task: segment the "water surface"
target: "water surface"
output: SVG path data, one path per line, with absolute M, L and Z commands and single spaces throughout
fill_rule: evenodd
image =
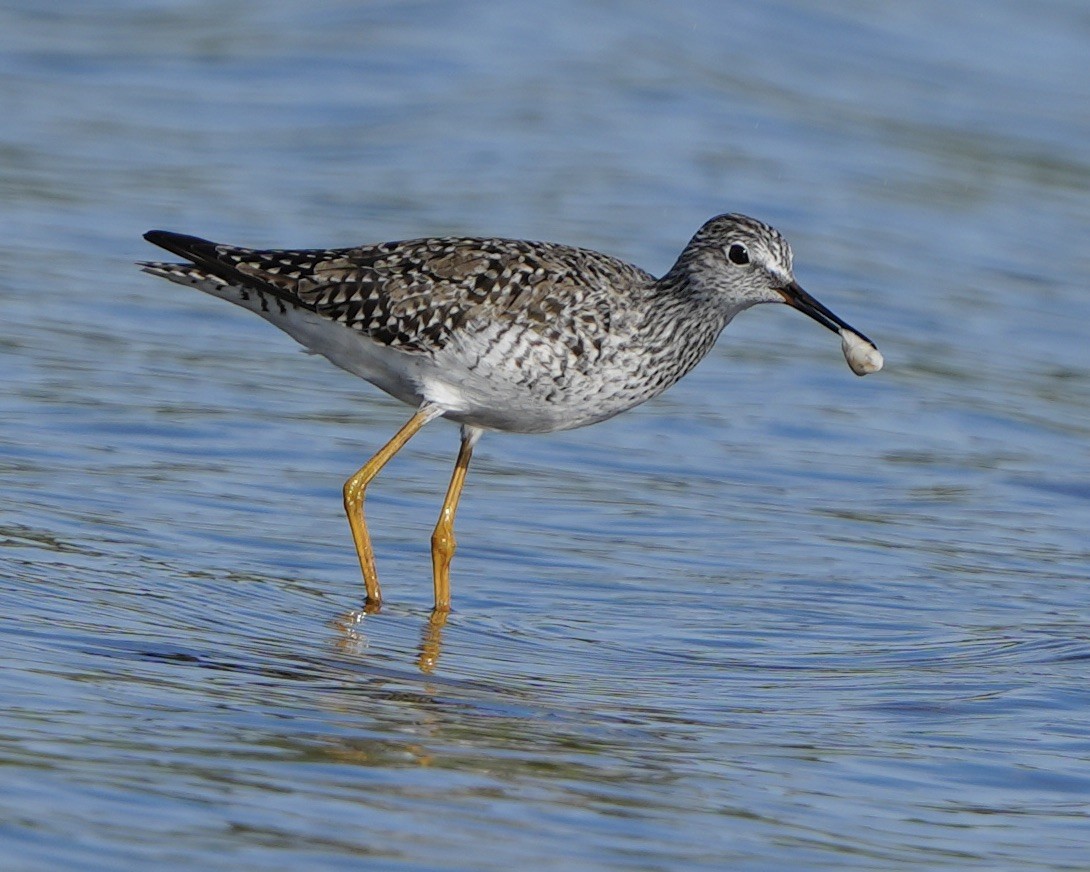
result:
M 0 242 L 0 519 L 0 843 L 13 869 L 147 869 L 1078 869 L 1087 864 L 1089 783 L 1090 345 L 1086 344 L 1090 169 L 1090 24 L 1080 3 L 809 4 L 365 4 L 323 3 L 8 3 L 0 7 L 0 180 L 6 229 Z M 156 226 L 252 245 L 340 245 L 449 232 L 544 238 L 599 248 L 661 273 L 705 218 L 731 209 L 771 220 L 792 239 L 800 282 L 884 349 L 888 369 L 862 380 L 846 369 L 835 337 L 783 306 L 745 312 L 693 374 L 659 400 L 597 427 L 545 437 L 485 436 L 459 514 L 453 614 L 441 632 L 431 626 L 428 539 L 457 448 L 455 427 L 430 425 L 374 484 L 368 503 L 387 603 L 379 615 L 361 615 L 362 584 L 340 507 L 340 485 L 410 413 L 243 311 L 140 274 L 131 262 L 156 255 L 139 236 Z

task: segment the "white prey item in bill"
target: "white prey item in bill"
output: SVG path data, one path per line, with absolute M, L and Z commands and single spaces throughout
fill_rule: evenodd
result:
M 851 331 L 840 328 L 839 333 L 842 339 L 842 351 L 849 366 L 856 375 L 861 376 L 876 372 L 882 369 L 884 362 L 883 356 L 873 344 Z

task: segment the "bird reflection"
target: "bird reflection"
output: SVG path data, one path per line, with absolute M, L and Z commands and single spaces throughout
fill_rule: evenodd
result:
M 364 621 L 374 612 L 366 607 L 355 609 L 337 616 L 330 622 L 340 633 L 334 644 L 340 653 L 357 657 L 363 655 L 369 646 L 368 638 L 363 631 Z M 442 645 L 442 633 L 450 613 L 433 611 L 423 625 L 418 649 L 417 664 L 419 670 L 425 674 L 431 674 L 436 669 L 441 655 Z

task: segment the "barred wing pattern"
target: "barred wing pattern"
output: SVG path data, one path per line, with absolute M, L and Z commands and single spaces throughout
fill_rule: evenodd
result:
M 566 350 L 578 370 L 594 365 L 611 330 L 614 315 L 609 302 L 617 286 L 650 286 L 654 277 L 633 266 L 597 252 L 555 244 L 491 238 L 430 238 L 339 249 L 257 250 L 213 243 L 199 238 L 152 231 L 148 239 L 195 262 L 196 267 L 229 284 L 275 300 L 278 306 L 299 306 L 365 334 L 377 343 L 411 353 L 434 353 L 446 347 L 458 333 L 502 326 L 536 334 Z

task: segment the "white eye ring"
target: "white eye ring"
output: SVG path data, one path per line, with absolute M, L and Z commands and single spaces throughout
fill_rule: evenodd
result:
M 748 250 L 742 243 L 734 243 L 729 246 L 727 253 L 728 259 L 733 263 L 737 265 L 745 265 L 750 262 Z

